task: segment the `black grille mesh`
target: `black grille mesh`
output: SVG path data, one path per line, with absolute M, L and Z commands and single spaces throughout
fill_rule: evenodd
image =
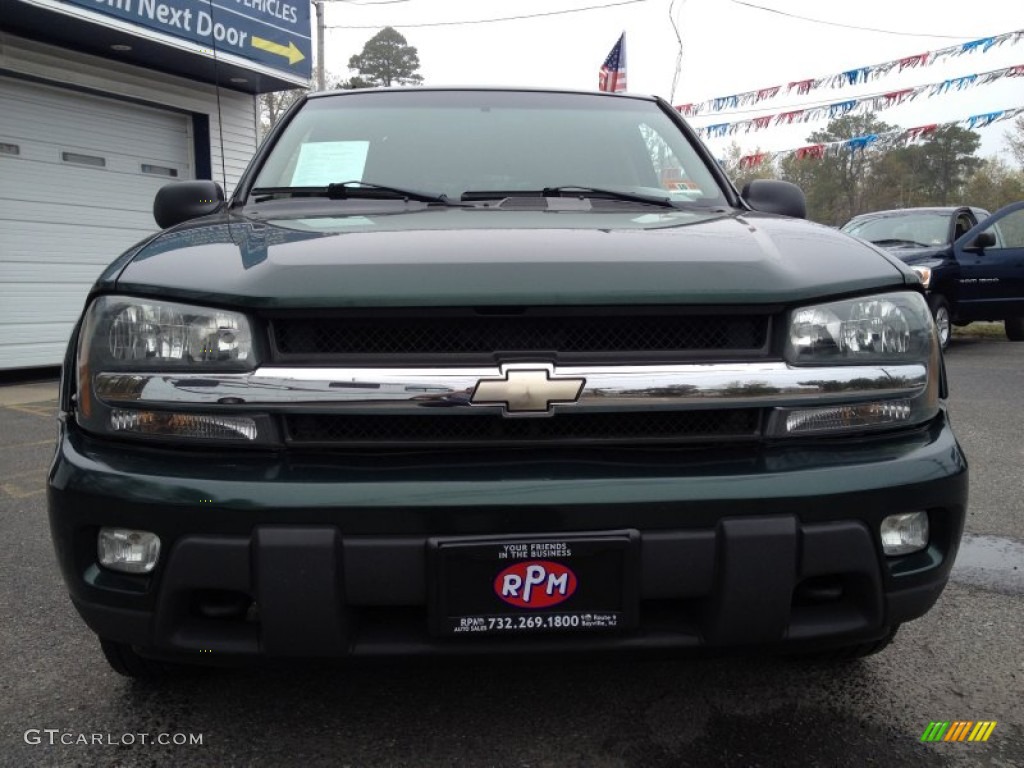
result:
M 466 355 L 508 352 L 553 352 L 567 354 L 761 350 L 767 339 L 768 317 L 753 315 L 661 315 L 616 313 L 608 315 L 568 316 L 547 315 L 491 316 L 483 315 L 469 316 L 277 318 L 272 321 L 277 353 L 283 356 L 381 355 Z
M 759 432 L 760 411 L 754 409 L 611 413 L 562 413 L 546 418 L 504 418 L 493 414 L 446 416 L 434 415 L 290 415 L 286 417 L 288 433 L 292 442 L 345 445 L 495 444 L 609 442 L 684 442 L 752 438 Z

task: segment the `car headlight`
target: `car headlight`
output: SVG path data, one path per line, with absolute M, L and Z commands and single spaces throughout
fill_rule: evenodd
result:
M 240 313 L 154 300 L 116 296 L 104 296 L 95 300 L 87 313 L 83 335 L 89 347 L 91 361 L 108 369 L 127 370 L 152 369 L 165 370 L 177 368 L 223 370 L 247 370 L 253 368 L 252 332 L 247 318 Z
M 910 267 L 919 277 L 923 286 L 927 289 L 930 285 L 930 280 L 932 275 L 932 271 L 931 267 L 918 265 Z
M 128 409 L 104 402 L 105 395 L 114 400 L 132 399 L 132 387 L 174 386 L 168 377 L 148 377 L 134 374 L 161 372 L 244 372 L 256 369 L 252 329 L 247 316 L 237 312 L 135 297 L 103 296 L 96 299 L 87 310 L 80 334 L 77 360 L 78 424 L 91 431 L 113 435 L 167 440 L 181 438 L 190 440 L 263 443 L 275 440 L 274 424 L 266 414 Z
M 883 366 L 888 375 L 875 380 L 876 390 L 846 402 L 773 409 L 767 433 L 774 437 L 851 433 L 919 424 L 932 419 L 939 410 L 939 349 L 932 318 L 925 300 L 919 293 L 902 292 L 876 295 L 799 308 L 791 312 L 785 350 L 786 361 L 795 366 L 807 367 L 809 380 L 813 379 L 814 366 L 854 365 Z
M 927 361 L 931 356 L 934 333 L 932 317 L 921 294 L 906 292 L 877 295 L 800 308 L 791 313 L 785 356 L 792 364 L 854 364 Z

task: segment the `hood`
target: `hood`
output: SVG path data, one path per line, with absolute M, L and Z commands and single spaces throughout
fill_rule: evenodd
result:
M 355 215 L 223 216 L 197 220 L 167 231 L 142 246 L 117 279 L 117 291 L 244 307 L 443 306 L 527 304 L 717 304 L 784 303 L 904 285 L 912 272 L 873 247 L 830 228 L 803 221 L 743 212 L 636 210 L 610 213 L 430 208 L 403 212 L 365 212 Z
M 909 265 L 914 265 L 926 263 L 931 264 L 938 263 L 949 255 L 951 247 L 948 243 L 947 245 L 924 247 L 896 247 L 884 249 L 889 253 Z

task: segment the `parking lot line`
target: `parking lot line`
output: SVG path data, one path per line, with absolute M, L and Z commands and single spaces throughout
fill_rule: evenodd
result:
M 46 487 L 39 488 L 32 490 L 24 490 L 16 486 L 4 483 L 0 483 L 0 490 L 3 494 L 15 499 L 21 499 L 45 493 Z
M 6 450 L 29 447 L 49 444 L 53 444 L 55 442 L 55 438 L 42 440 L 10 444 L 0 444 L 0 450 Z
M 6 475 L 0 483 L 0 492 L 12 498 L 20 499 L 44 493 L 46 489 L 46 476 L 47 470 L 42 467 Z M 20 481 L 19 478 L 26 478 Z
M 52 418 L 56 407 L 56 403 L 48 404 L 35 406 L 31 405 L 10 405 L 1 407 L 10 410 L 48 418 Z

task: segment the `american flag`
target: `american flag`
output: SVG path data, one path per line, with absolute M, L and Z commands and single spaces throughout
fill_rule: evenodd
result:
M 626 66 L 625 35 L 624 31 L 618 41 L 611 50 L 600 70 L 599 79 L 599 90 L 610 92 L 626 92 Z

